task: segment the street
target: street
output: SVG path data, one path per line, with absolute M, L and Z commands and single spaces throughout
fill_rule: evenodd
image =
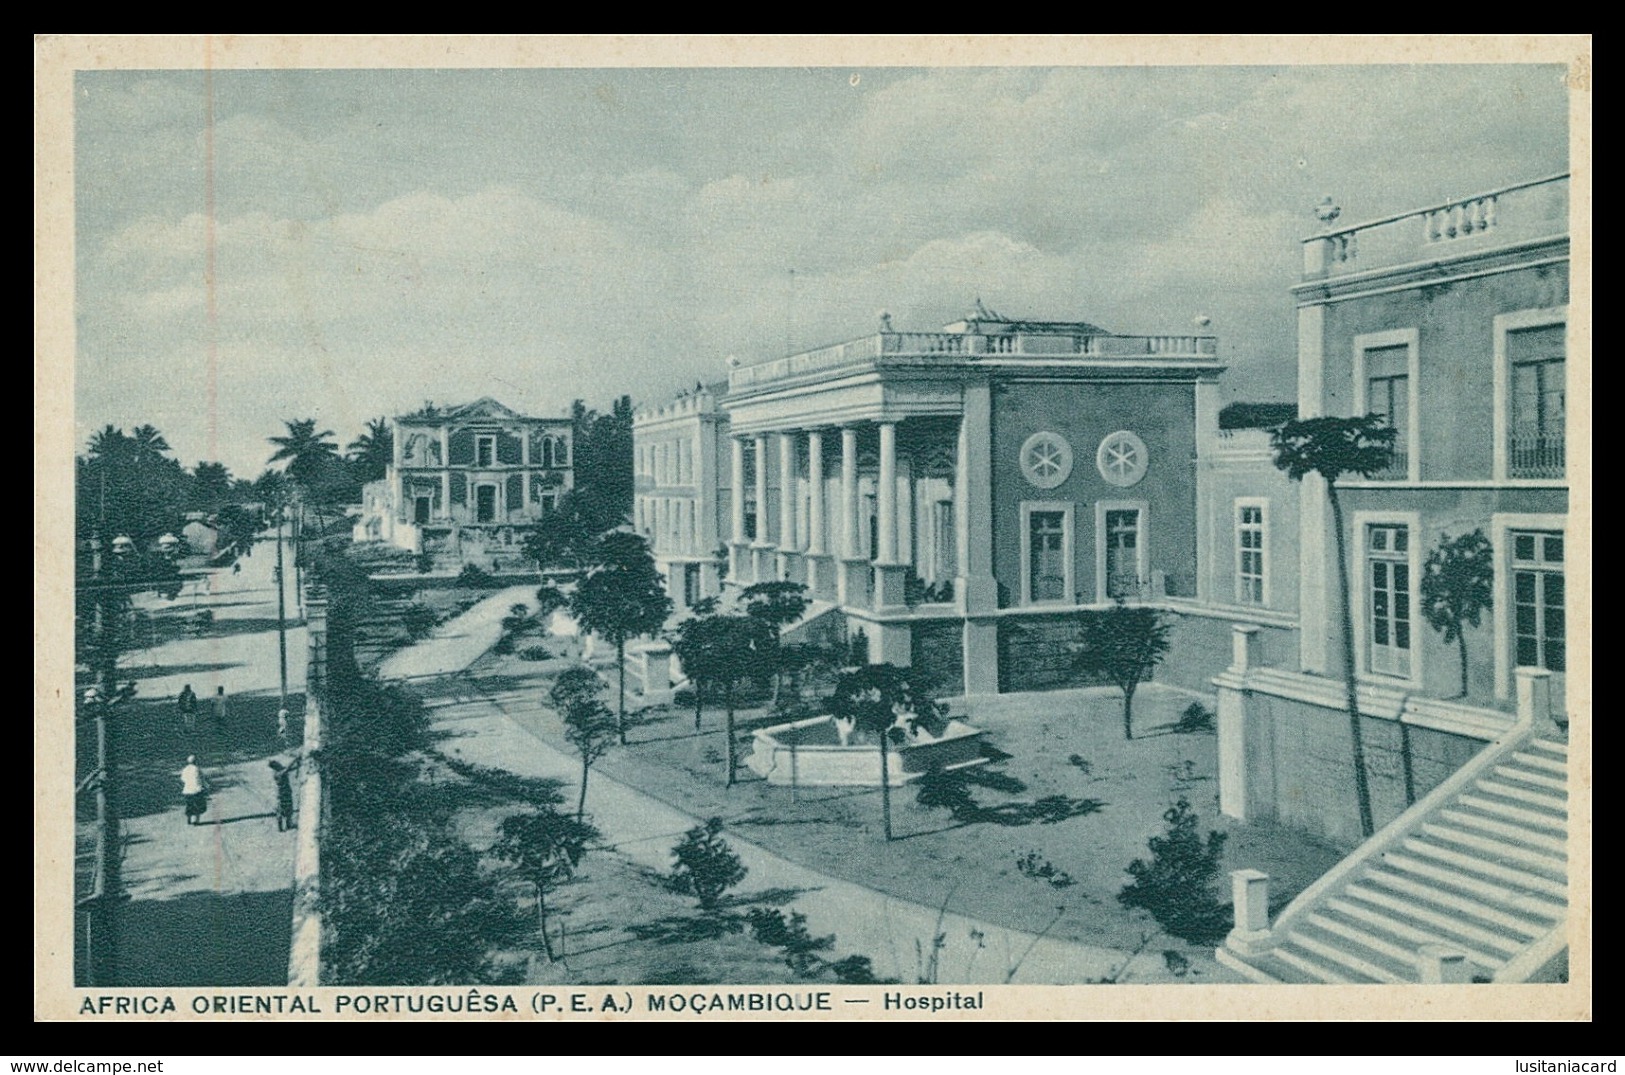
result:
M 123 883 L 128 902 L 120 909 L 116 984 L 122 985 L 280 985 L 286 981 L 295 833 L 277 831 L 270 759 L 291 760 L 298 748 L 302 727 L 307 639 L 298 619 L 291 546 L 286 552 L 286 580 L 289 726 L 285 738 L 278 735 L 279 677 L 274 541 L 268 533 L 236 574 L 228 567 L 191 580 L 175 602 L 144 594 L 134 602 L 161 641 L 120 655 L 119 679 L 136 683 L 136 699 L 114 708 L 118 767 L 116 788 L 125 846 Z M 211 791 L 203 824 L 190 828 L 183 817 L 179 772 L 194 754 Z M 94 821 L 80 804 L 76 887 L 86 892 L 94 856 Z M 188 683 L 200 699 L 192 729 L 182 718 L 174 699 Z M 217 722 L 213 700 L 219 686 L 226 691 L 225 720 Z M 95 759 L 81 733 L 79 768 L 84 773 Z M 212 613 L 212 621 L 199 624 L 202 612 Z

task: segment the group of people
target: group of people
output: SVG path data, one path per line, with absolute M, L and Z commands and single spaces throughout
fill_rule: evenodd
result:
M 184 802 L 184 814 L 188 825 L 201 824 L 208 808 L 210 785 L 197 762 L 196 755 L 188 755 L 180 774 L 181 792 Z M 294 827 L 294 800 L 292 778 L 303 760 L 297 757 L 291 763 L 285 764 L 274 759 L 267 763 L 272 772 L 276 799 L 276 819 L 278 831 L 286 831 Z M 190 684 L 185 684 L 177 699 L 177 708 L 187 732 L 195 731 L 199 699 Z M 224 686 L 219 686 L 211 700 L 214 725 L 219 732 L 227 729 L 227 696 Z M 276 729 L 279 740 L 286 743 L 289 737 L 289 711 L 285 706 L 278 709 Z
M 189 683 L 184 685 L 177 699 L 177 707 L 184 726 L 188 732 L 195 731 L 199 702 L 199 698 Z M 227 698 L 225 686 L 217 686 L 216 694 L 211 698 L 212 715 L 215 728 L 219 731 L 225 731 L 227 722 Z
M 195 755 L 188 755 L 180 774 L 181 792 L 184 803 L 184 813 L 187 826 L 202 824 L 208 809 L 211 785 L 198 763 Z M 272 758 L 268 763 L 274 784 L 276 806 L 275 815 L 278 832 L 294 829 L 294 796 L 292 778 L 302 764 L 302 758 L 296 757 L 288 765 Z

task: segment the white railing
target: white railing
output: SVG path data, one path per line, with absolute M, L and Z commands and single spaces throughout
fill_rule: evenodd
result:
M 1565 235 L 1568 230 L 1569 175 L 1564 173 L 1453 200 L 1310 237 L 1304 240 L 1304 275 L 1308 277 L 1331 276 L 1436 257 L 1485 245 L 1498 245 Z
M 974 361 L 984 356 L 1054 358 L 1064 357 L 1128 359 L 1143 358 L 1208 361 L 1217 356 L 1217 337 L 1177 335 L 1133 336 L 1010 333 L 1000 334 L 888 332 L 734 369 L 729 374 L 729 391 L 825 372 L 947 356 L 961 356 Z

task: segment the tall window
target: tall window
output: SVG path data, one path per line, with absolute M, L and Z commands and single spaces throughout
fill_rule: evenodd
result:
M 1515 664 L 1561 672 L 1566 670 L 1565 632 L 1564 539 L 1561 533 L 1514 531 L 1511 535 L 1513 580 Z
M 1411 575 L 1409 557 L 1409 529 L 1401 525 L 1368 525 L 1366 536 L 1368 603 L 1368 670 L 1374 673 L 1402 677 L 1411 676 L 1412 644 Z
M 1066 600 L 1065 528 L 1065 514 L 1060 511 L 1033 511 L 1028 516 L 1029 540 L 1029 594 L 1032 602 Z
M 1140 513 L 1137 509 L 1107 510 L 1105 517 L 1106 539 L 1106 572 L 1107 596 L 1112 598 L 1138 596 L 1142 589 L 1139 566 L 1140 526 Z
M 489 467 L 494 465 L 496 438 L 492 436 L 478 436 L 476 440 L 476 465 L 480 467 Z
M 1507 352 L 1511 368 L 1511 415 L 1508 459 L 1510 476 L 1522 478 L 1561 478 L 1565 469 L 1565 325 L 1557 324 L 1508 332 Z
M 1265 509 L 1262 503 L 1238 502 L 1236 510 L 1236 600 L 1241 605 L 1265 605 L 1265 562 L 1266 552 Z
M 1409 348 L 1405 346 L 1391 346 L 1366 349 L 1364 353 L 1367 413 L 1385 418 L 1396 433 L 1393 448 L 1393 462 L 1390 468 L 1376 477 L 1402 479 L 1408 476 L 1409 446 L 1407 442 L 1409 426 Z

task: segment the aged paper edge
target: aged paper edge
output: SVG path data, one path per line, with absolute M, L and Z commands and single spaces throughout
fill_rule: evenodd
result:
M 1570 708 L 1581 715 L 1571 728 L 1571 981 L 1562 986 L 1383 987 L 1146 986 L 1090 987 L 984 986 L 988 1007 L 948 1018 L 1085 1020 L 1266 1019 L 1584 1020 L 1591 1018 L 1591 442 L 1590 429 L 1591 237 L 1591 39 L 1589 35 L 1475 36 L 795 36 L 310 37 L 41 35 L 35 38 L 34 691 L 34 1018 L 76 1020 L 87 996 L 168 995 L 178 1011 L 149 1019 L 269 1019 L 275 1016 L 192 1014 L 194 997 L 290 994 L 270 989 L 76 989 L 71 980 L 73 810 L 72 655 L 74 373 L 73 72 L 96 69 L 279 68 L 741 66 L 1307 65 L 1446 63 L 1562 63 L 1569 67 L 1571 151 L 1571 324 L 1578 360 L 1569 363 L 1572 440 L 1569 526 L 1576 580 L 1571 599 L 1576 645 L 1569 679 Z M 314 991 L 325 1018 L 334 1018 L 338 994 L 448 995 L 447 989 L 325 990 Z M 877 1006 L 882 988 L 829 987 L 835 1010 L 790 1018 L 854 1019 L 839 998 L 871 996 Z M 919 1019 L 919 1014 L 863 1008 L 861 1019 Z M 596 1017 L 532 1015 L 518 989 L 521 1020 Z M 901 987 L 911 995 L 948 995 L 944 987 Z M 742 987 L 757 992 L 806 992 L 806 987 Z M 632 988 L 641 1011 L 643 995 L 677 990 Z

